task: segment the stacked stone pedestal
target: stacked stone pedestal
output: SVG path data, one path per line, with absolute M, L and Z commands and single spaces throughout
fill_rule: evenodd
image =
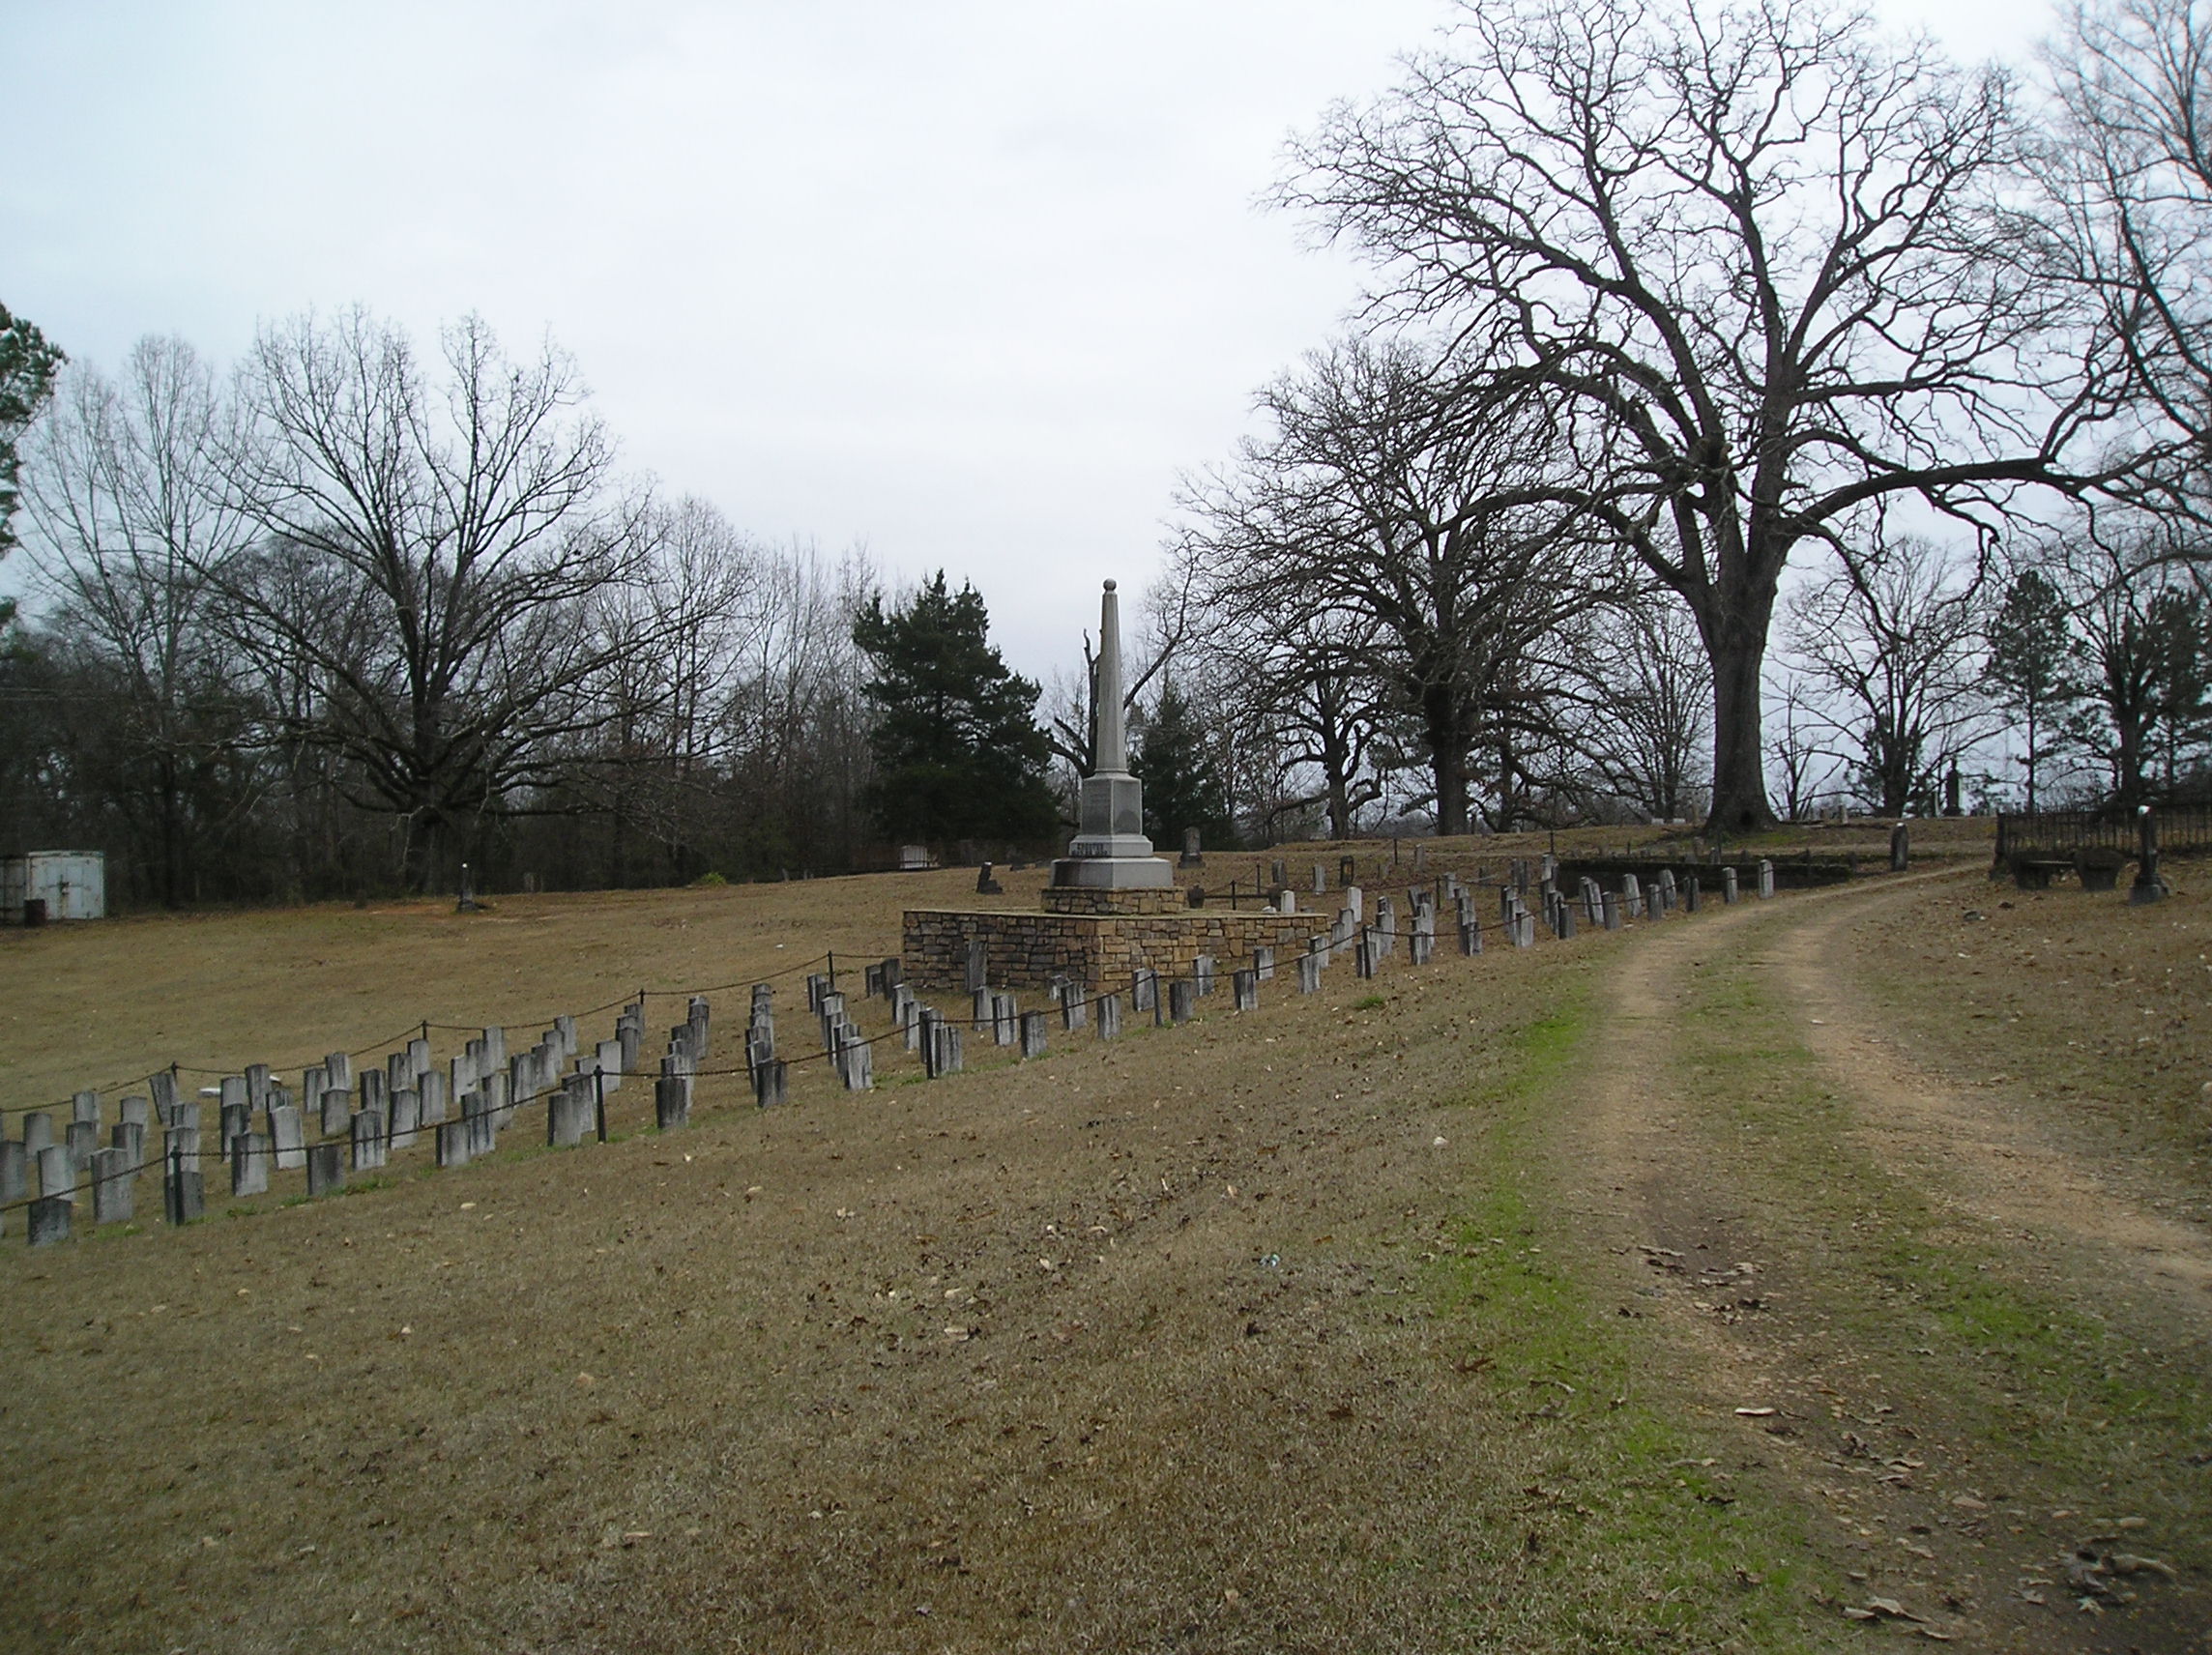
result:
M 1264 948 L 1285 958 L 1302 952 L 1309 938 L 1327 932 L 1327 922 L 1316 914 L 1177 908 L 1164 910 L 1063 912 L 909 911 L 904 917 L 901 968 L 904 979 L 921 988 L 957 991 L 967 988 L 972 946 L 975 949 L 987 983 L 998 988 L 1047 988 L 1057 976 L 1091 988 L 1125 984 L 1134 971 L 1150 968 L 1164 978 L 1192 973 L 1200 957 L 1249 959 Z

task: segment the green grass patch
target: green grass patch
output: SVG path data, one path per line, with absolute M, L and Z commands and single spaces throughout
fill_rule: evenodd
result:
M 1429 1265 L 1424 1285 L 1440 1316 L 1471 1331 L 1462 1370 L 1478 1372 L 1497 1424 L 1531 1438 L 1542 1469 L 1511 1515 L 1483 1524 L 1502 1545 L 1519 1547 L 1525 1594 L 1479 1623 L 1483 1638 L 1543 1646 L 1789 1650 L 1831 1647 L 1840 1638 L 1811 1600 L 1831 1584 L 1808 1562 L 1802 1514 L 1777 1504 L 1742 1472 L 1739 1444 L 1687 1420 L 1650 1366 L 1646 1344 L 1592 1282 L 1599 1263 L 1585 1253 L 1542 1172 L 1544 1137 L 1590 1053 L 1593 1023 L 1586 987 L 1579 983 L 1515 1034 L 1483 1082 L 1462 1099 L 1475 1118 L 1491 1177 L 1471 1190 L 1456 1228 L 1457 1252 Z

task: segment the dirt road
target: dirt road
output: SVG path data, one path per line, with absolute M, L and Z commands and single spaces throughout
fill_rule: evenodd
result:
M 1625 1313 L 1653 1318 L 1714 1410 L 1731 1413 L 1769 1487 L 1827 1514 L 1820 1544 L 1843 1553 L 1853 1586 L 1837 1611 L 1977 1647 L 2198 1649 L 2212 1648 L 2203 1396 L 2212 1316 L 2212 1234 L 2165 1208 L 2187 1205 L 2139 1162 L 2100 1156 L 2025 1083 L 1981 1085 L 1946 1071 L 1946 1053 L 1881 1011 L 1883 993 L 1942 994 L 1942 984 L 1885 981 L 1881 951 L 1861 945 L 1885 924 L 1948 922 L 1987 887 L 1939 875 L 1735 909 L 1709 924 L 1665 928 L 1620 960 L 1607 986 L 1594 1066 L 1561 1164 L 1567 1184 L 1621 1202 L 1608 1234 Z

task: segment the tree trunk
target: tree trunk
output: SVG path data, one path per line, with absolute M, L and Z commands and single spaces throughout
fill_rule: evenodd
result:
M 1469 787 L 1467 746 L 1449 684 L 1433 686 L 1423 693 L 1423 717 L 1436 792 L 1436 832 L 1441 836 L 1456 836 L 1468 833 Z
M 1715 700 L 1715 739 L 1712 808 L 1707 825 L 1709 832 L 1737 833 L 1761 830 L 1776 826 L 1763 781 L 1761 664 L 1766 641 L 1763 624 L 1756 629 L 1732 626 L 1720 638 L 1707 628 L 1706 644 L 1713 670 Z

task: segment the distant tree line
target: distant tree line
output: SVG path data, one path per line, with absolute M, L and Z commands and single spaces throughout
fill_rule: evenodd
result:
M 450 886 L 467 859 L 490 882 L 531 873 L 550 885 L 622 885 L 847 864 L 863 837 L 869 717 L 852 619 L 876 577 L 863 561 L 756 543 L 700 500 L 668 501 L 616 469 L 612 444 L 557 350 L 517 362 L 473 318 L 448 328 L 429 361 L 392 327 L 359 312 L 269 329 L 227 382 L 181 340 L 146 339 L 114 377 L 72 366 L 19 442 L 21 512 L 36 600 L 0 659 L 0 839 L 106 848 L 119 896 L 152 903 L 286 899 Z
M 1253 435 L 1186 481 L 1163 577 L 1133 620 L 1126 708 L 1155 839 L 1223 845 L 1381 830 L 1451 832 L 1657 818 L 1736 833 L 1844 804 L 1889 814 L 2018 802 L 2139 801 L 2212 792 L 2212 626 L 2204 478 L 2212 421 L 2212 28 L 2186 0 L 2097 0 L 2070 14 L 2039 83 L 1960 67 L 1823 0 L 1732 8 L 1710 0 L 1521 0 L 1468 6 L 1387 95 L 1339 108 L 1300 142 L 1276 201 L 1369 260 L 1376 278 L 1360 323 L 1263 388 Z M 938 576 L 894 593 L 864 559 L 760 543 L 701 500 L 670 500 L 628 473 L 558 350 L 512 358 L 475 318 L 448 327 L 431 352 L 363 311 L 269 327 L 227 375 L 177 340 L 147 339 L 112 376 L 71 363 L 32 324 L 0 309 L 0 553 L 19 537 L 32 598 L 0 650 L 0 841 L 105 848 L 119 893 L 137 902 L 287 899 L 449 886 L 467 860 L 487 884 L 620 885 L 853 867 L 898 841 L 1043 848 L 1066 831 L 1071 783 L 1091 765 L 1092 653 L 1041 687 L 1005 669 L 979 593 Z

